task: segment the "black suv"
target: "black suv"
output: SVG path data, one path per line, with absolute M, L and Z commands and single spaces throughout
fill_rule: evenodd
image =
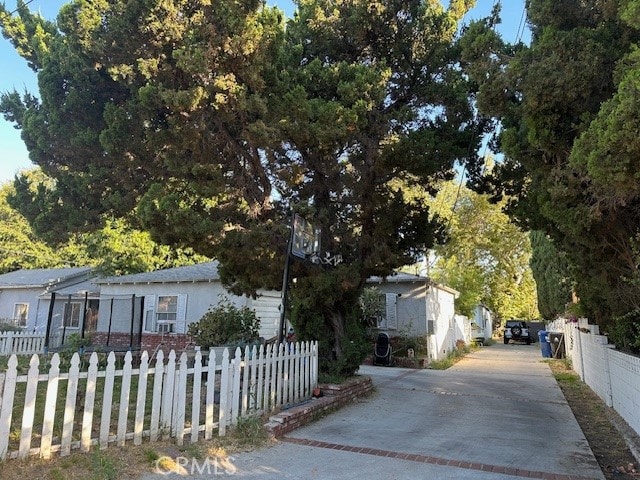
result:
M 525 341 L 528 345 L 532 343 L 532 338 L 528 327 L 525 321 L 517 320 L 510 320 L 506 322 L 504 330 L 504 344 L 508 344 L 510 340 L 514 340 Z

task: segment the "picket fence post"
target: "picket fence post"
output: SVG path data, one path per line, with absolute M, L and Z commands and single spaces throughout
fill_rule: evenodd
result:
M 209 358 L 207 368 L 206 402 L 205 423 L 205 439 L 208 440 L 212 439 L 213 435 L 214 417 L 215 393 L 216 369 L 216 352 L 212 349 L 209 354 Z
M 132 355 L 130 350 L 125 355 L 122 373 L 120 399 L 117 430 L 116 435 L 116 445 L 121 447 L 125 446 L 128 414 L 129 410 L 129 403 L 131 383 L 132 367 Z
M 47 385 L 44 414 L 40 452 L 40 456 L 44 459 L 51 459 L 51 448 L 53 437 L 53 429 L 55 417 L 60 376 L 60 357 L 56 352 L 51 359 Z
M 173 430 L 173 397 L 175 392 L 176 364 L 176 355 L 174 350 L 171 350 L 168 357 L 168 362 L 166 366 L 164 382 L 161 421 L 161 426 L 164 438 L 169 438 L 174 433 Z
M 98 360 L 97 354 L 93 352 L 90 358 L 87 374 L 87 378 L 85 394 L 85 401 L 81 431 L 81 451 L 86 452 L 90 451 L 93 419 L 95 403 L 95 394 L 97 382 Z
M 250 359 L 249 361 L 250 352 L 248 344 L 244 350 L 244 360 L 242 363 L 244 367 L 242 370 L 242 377 L 241 400 L 241 405 L 238 416 L 242 416 L 246 415 L 248 409 L 249 389 Z
M 148 354 L 145 350 L 141 355 L 138 378 L 138 389 L 136 399 L 136 407 L 134 429 L 134 445 L 142 445 L 142 434 L 143 430 L 146 400 L 147 383 L 148 379 L 149 359 Z
M 33 430 L 33 424 L 35 416 L 35 406 L 37 398 L 37 391 L 39 372 L 39 360 L 38 355 L 32 355 L 27 376 L 27 384 L 25 393 L 19 449 L 18 458 L 24 458 L 28 456 L 30 452 L 31 442 Z
M 17 357 L 14 353 L 9 359 L 6 373 L 4 379 L 4 384 L 2 402 L 0 405 L 0 461 L 5 460 L 8 450 L 9 437 L 13 408 L 13 403 L 17 377 Z
M 230 365 L 228 348 L 223 351 L 221 367 L 222 367 L 221 374 L 220 398 L 219 403 L 219 419 L 218 430 L 219 436 L 225 436 L 226 431 L 228 412 L 229 395 L 231 366 Z
M 151 415 L 150 432 L 150 440 L 153 442 L 157 441 L 159 436 L 159 430 L 160 414 L 162 406 L 163 391 L 164 369 L 164 355 L 162 350 L 159 350 L 156 356 L 156 360 L 154 374 L 153 394 Z
M 111 415 L 112 409 L 113 392 L 115 376 L 115 355 L 113 351 L 109 353 L 107 360 L 107 366 L 105 372 L 105 380 L 103 392 L 103 397 L 99 445 L 102 450 L 108 447 L 110 432 Z
M 194 359 L 193 376 L 192 414 L 191 423 L 191 443 L 197 443 L 199 436 L 200 418 L 201 388 L 202 366 L 202 355 L 200 351 L 196 351 Z
M 72 436 L 75 412 L 77 393 L 80 359 L 78 353 L 74 353 L 72 357 L 69 372 L 65 408 L 65 412 L 63 422 L 63 427 L 61 439 L 61 455 L 65 456 L 70 454 Z
M 178 445 L 183 445 L 184 439 L 185 420 L 187 376 L 187 356 L 185 352 L 180 355 L 179 368 L 177 372 L 177 379 L 175 383 L 176 388 L 174 394 L 175 408 L 174 424 L 172 428 Z

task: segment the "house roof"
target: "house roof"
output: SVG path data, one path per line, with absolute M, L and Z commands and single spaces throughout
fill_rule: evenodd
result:
M 173 283 L 186 283 L 219 281 L 218 265 L 217 261 L 160 270 L 150 272 L 118 276 L 107 277 L 96 280 L 97 285 L 104 284 L 110 285 L 127 284 Z
M 100 292 L 100 288 L 97 284 L 99 277 L 95 277 L 73 285 L 60 288 L 52 288 L 51 290 L 56 293 L 56 295 L 66 296 L 70 295 L 75 296 L 83 296 L 84 298 L 85 292 L 90 297 L 95 297 L 99 296 Z
M 395 272 L 390 275 L 385 277 L 376 276 L 368 277 L 367 283 L 423 283 L 432 286 L 448 292 L 456 296 L 460 295 L 460 292 L 448 286 L 434 282 L 430 278 L 418 275 L 411 274 L 403 272 Z
M 87 275 L 91 271 L 91 267 L 76 267 L 74 268 L 34 269 L 24 269 L 0 275 L 0 288 L 36 288 L 49 287 L 62 282 Z
M 375 276 L 369 277 L 367 280 L 368 283 L 381 283 L 385 282 L 392 283 L 401 283 L 424 282 L 431 282 L 431 280 L 427 277 L 411 274 L 403 272 L 395 272 L 385 277 Z

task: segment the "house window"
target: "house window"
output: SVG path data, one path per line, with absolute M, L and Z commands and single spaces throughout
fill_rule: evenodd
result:
M 381 302 L 384 306 L 384 311 L 379 313 L 377 318 L 378 328 L 385 329 L 397 329 L 397 300 L 398 294 L 394 293 L 381 294 Z
M 14 311 L 13 320 L 16 326 L 26 326 L 27 319 L 28 315 L 28 303 L 16 303 L 14 306 Z
M 171 333 L 175 332 L 175 326 L 177 318 L 178 304 L 178 295 L 172 295 L 170 296 L 158 296 L 158 299 L 156 313 L 156 321 L 157 331 L 163 333 Z
M 78 328 L 80 324 L 81 313 L 82 309 L 82 304 L 79 302 L 73 302 L 69 303 L 65 303 L 63 317 L 64 315 L 64 327 Z

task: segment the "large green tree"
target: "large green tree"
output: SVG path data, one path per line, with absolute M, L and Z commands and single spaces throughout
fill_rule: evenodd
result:
M 455 182 L 447 182 L 430 202 L 433 211 L 446 219 L 448 241 L 432 250 L 431 266 L 428 274 L 437 281 L 459 290 L 461 295 L 456 301 L 456 308 L 458 312 L 471 317 L 477 304 L 483 304 L 489 307 L 499 320 L 514 318 L 535 319 L 538 315 L 536 289 L 529 263 L 531 256 L 531 247 L 528 235 L 519 229 L 502 210 L 503 204 L 492 204 L 486 195 L 480 195 Z
M 634 60 L 639 33 L 634 16 L 639 2 L 628 0 L 531 0 L 527 5 L 532 38 L 531 46 L 504 44 L 491 28 L 498 17 L 474 24 L 468 29 L 465 42 L 465 66 L 480 86 L 478 105 L 482 111 L 499 119 L 503 128 L 497 144 L 506 155 L 504 162 L 478 184 L 479 190 L 492 192 L 497 199 L 508 193 L 510 200 L 508 211 L 524 228 L 546 232 L 571 264 L 575 289 L 585 312 L 604 325 L 638 305 L 640 291 L 632 280 L 637 274 L 637 258 L 634 254 L 640 220 L 639 197 L 634 193 L 637 173 L 633 148 L 636 139 L 630 133 L 637 110 L 633 107 L 636 95 L 632 79 L 637 73 Z
M 13 192 L 13 186 L 9 184 L 0 186 L 0 273 L 5 273 L 24 268 L 45 268 L 62 266 L 63 262 L 57 252 L 36 236 L 26 218 L 9 205 L 7 198 Z
M 536 282 L 538 307 L 543 318 L 551 320 L 566 313 L 568 304 L 572 301 L 573 282 L 565 254 L 557 249 L 552 241 L 543 231 L 532 231 L 530 235 L 532 250 L 530 265 Z
M 457 23 L 474 1 L 455 0 L 445 10 L 439 2 L 407 0 L 363 1 L 299 0 L 297 13 L 284 30 L 282 14 L 256 0 L 244 2 L 106 0 L 89 2 L 77 0 L 62 8 L 56 25 L 45 22 L 21 7 L 18 17 L 1 17 L 5 33 L 38 70 L 41 99 L 11 93 L 3 95 L 2 111 L 20 126 L 32 157 L 57 183 L 47 202 L 48 221 L 66 221 L 66 231 L 86 229 L 114 215 L 133 218 L 164 244 L 193 247 L 197 252 L 221 260 L 221 279 L 235 292 L 253 293 L 259 287 L 279 288 L 290 212 L 295 209 L 322 226 L 322 249 L 343 256 L 344 263 L 331 269 L 298 262 L 293 267 L 297 281 L 291 289 L 294 320 L 302 336 L 320 336 L 324 358 L 339 372 L 350 373 L 361 361 L 362 327 L 358 317 L 358 298 L 368 275 L 384 275 L 413 260 L 438 238 L 439 224 L 430 218 L 422 203 L 404 194 L 406 185 L 434 191 L 436 180 L 451 177 L 455 162 L 467 162 L 473 169 L 477 145 L 484 123 L 478 121 L 469 99 L 469 84 L 460 69 L 456 39 Z M 35 23 L 41 29 L 22 28 Z M 44 39 L 34 32 L 46 30 Z

